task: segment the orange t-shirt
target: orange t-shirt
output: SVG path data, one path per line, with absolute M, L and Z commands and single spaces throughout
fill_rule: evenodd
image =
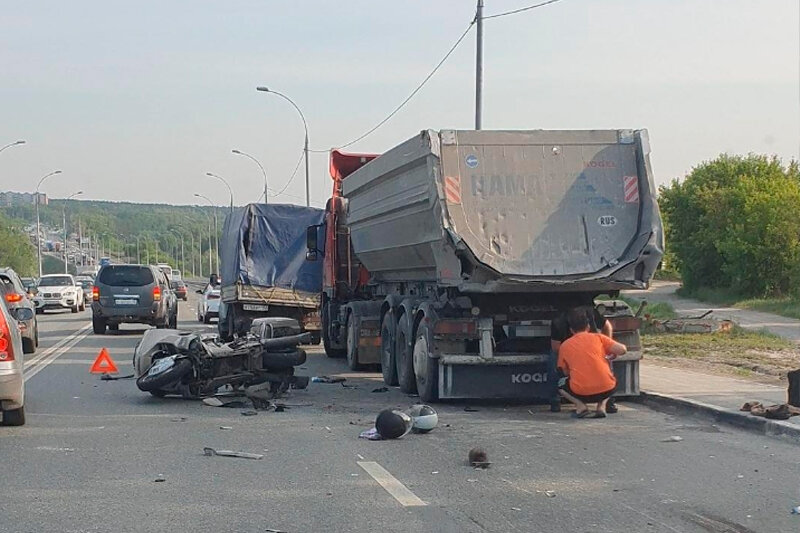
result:
M 557 364 L 569 378 L 569 388 L 577 395 L 588 396 L 606 392 L 616 387 L 616 380 L 610 368 L 609 361 L 605 358 L 614 342 L 610 337 L 597 333 L 581 332 L 567 339 L 560 346 Z

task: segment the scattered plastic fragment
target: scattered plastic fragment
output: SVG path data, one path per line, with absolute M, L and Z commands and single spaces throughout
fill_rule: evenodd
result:
M 282 530 L 280 530 L 268 528 L 264 531 L 267 533 L 286 533 Z
M 380 387 L 375 389 L 374 389 L 370 392 L 375 393 L 381 393 L 388 392 L 390 388 L 386 387 Z
M 249 410 L 245 411 L 242 411 L 240 414 L 243 416 L 254 416 L 258 415 L 258 412 L 254 410 Z
M 434 475 L 439 474 L 439 471 L 432 471 L 431 474 Z
M 792 508 L 791 510 L 791 514 L 796 515 L 800 515 L 800 505 L 797 506 Z
M 103 373 L 100 377 L 100 379 L 105 381 L 109 381 L 134 378 L 134 374 L 127 375 L 123 376 L 114 376 L 110 374 L 106 373 Z
M 217 456 L 232 457 L 250 459 L 254 459 L 258 460 L 264 457 L 262 454 L 259 454 L 243 452 L 227 450 L 217 450 L 213 448 L 209 447 L 204 447 L 203 450 L 205 456 Z
M 234 429 L 230 426 L 220 426 L 219 429 L 222 430 L 231 430 Z
M 511 507 L 511 510 L 516 511 L 521 511 L 521 509 L 517 507 Z
M 359 438 L 376 441 L 377 440 L 383 440 L 382 436 L 378 432 L 374 427 L 370 429 L 362 432 L 359 436 Z
M 662 440 L 662 442 L 679 442 L 683 441 L 683 437 L 675 435 Z
M 311 378 L 311 382 L 316 383 L 341 383 L 347 380 L 343 377 L 316 376 Z
M 548 498 L 554 498 L 556 497 L 556 493 L 554 491 L 550 490 L 545 490 L 544 493 Z
M 172 422 L 184 422 L 188 420 L 188 418 L 186 417 L 176 417 L 171 419 Z
M 466 412 L 478 412 L 481 410 L 479 409 L 468 406 L 464 408 L 465 413 Z
M 250 406 L 250 402 L 240 399 L 230 398 L 208 397 L 210 398 L 205 398 L 201 401 L 206 405 L 217 407 L 236 408 L 244 408 Z
M 163 474 L 159 474 L 154 481 L 154 482 L 158 483 L 161 482 L 165 482 L 165 478 L 164 478 Z

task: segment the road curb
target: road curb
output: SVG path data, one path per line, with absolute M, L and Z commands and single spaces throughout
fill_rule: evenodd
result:
M 648 392 L 643 391 L 635 401 L 658 410 L 680 412 L 705 416 L 709 416 L 718 422 L 766 435 L 784 437 L 788 438 L 795 442 L 800 443 L 800 425 L 778 420 L 772 420 L 761 417 L 757 417 L 744 412 L 729 409 L 682 397 Z

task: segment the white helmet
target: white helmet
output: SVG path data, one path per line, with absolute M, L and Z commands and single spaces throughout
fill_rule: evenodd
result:
M 417 404 L 408 409 L 407 414 L 412 418 L 412 431 L 416 433 L 426 433 L 434 429 L 438 424 L 438 416 L 435 410 L 430 406 L 421 404 Z

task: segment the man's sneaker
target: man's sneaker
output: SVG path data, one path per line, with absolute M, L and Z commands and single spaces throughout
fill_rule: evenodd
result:
M 618 407 L 617 407 L 614 399 L 612 398 L 607 402 L 606 409 L 606 413 L 610 414 L 614 414 L 618 412 Z

